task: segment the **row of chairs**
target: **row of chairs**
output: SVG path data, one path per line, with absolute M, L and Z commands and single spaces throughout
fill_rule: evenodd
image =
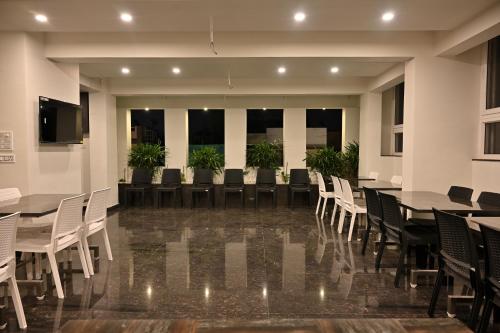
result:
M 365 254 L 370 231 L 373 227 L 379 232 L 380 238 L 375 265 L 376 270 L 380 269 L 381 260 L 387 243 L 400 244 L 400 254 L 394 284 L 397 288 L 405 267 L 404 262 L 410 248 L 418 246 L 425 246 L 436 252 L 438 259 L 438 268 L 432 296 L 428 311 L 429 316 L 433 316 L 445 274 L 451 276 L 467 285 L 474 291 L 474 300 L 472 309 L 469 319 L 469 326 L 479 332 L 486 332 L 490 318 L 493 306 L 500 306 L 500 232 L 480 225 L 486 262 L 485 278 L 483 279 L 479 262 L 478 246 L 474 231 L 469 226 L 465 217 L 447 213 L 434 209 L 434 220 L 409 218 L 405 219 L 395 197 L 391 195 L 378 192 L 372 189 L 364 188 L 367 206 L 368 224 L 362 247 L 362 254 Z M 451 197 L 460 200 L 471 200 L 473 189 L 457 186 L 452 186 L 447 194 Z M 487 204 L 500 203 L 500 193 L 483 192 L 479 195 L 478 202 Z M 480 324 L 478 320 L 482 303 L 484 303 L 484 308 Z
M 144 205 L 146 192 L 152 192 L 155 207 L 159 207 L 163 199 L 163 195 L 171 192 L 173 204 L 177 203 L 177 195 L 179 195 L 181 206 L 183 205 L 182 198 L 181 173 L 181 169 L 167 169 L 163 170 L 160 184 L 154 188 L 152 184 L 152 173 L 144 169 L 134 169 L 132 176 L 131 186 L 126 189 L 126 205 L 130 194 L 136 193 L 140 194 L 142 203 Z M 195 198 L 201 194 L 206 194 L 208 207 L 213 206 L 214 194 L 213 171 L 206 169 L 196 169 L 194 172 L 193 183 L 191 190 L 191 207 L 194 206 Z M 264 193 L 268 193 L 272 194 L 272 202 L 275 208 L 277 199 L 276 176 L 276 172 L 271 169 L 261 169 L 257 169 L 256 188 L 255 207 L 258 207 L 259 196 Z M 244 173 L 242 169 L 226 169 L 224 173 L 224 204 L 226 208 L 227 195 L 237 193 L 240 197 L 241 206 L 244 207 L 245 203 L 244 188 Z M 296 193 L 307 193 L 310 204 L 310 192 L 311 192 L 309 175 L 307 169 L 290 169 L 289 196 L 289 204 L 293 206 Z
M 76 246 L 80 259 L 85 278 L 89 278 L 94 272 L 88 241 L 88 237 L 101 231 L 104 241 L 108 260 L 112 260 L 112 253 L 106 226 L 107 206 L 107 199 L 110 188 L 92 192 L 86 207 L 84 218 L 82 218 L 85 194 L 67 198 L 61 201 L 53 222 L 51 233 L 46 233 L 35 231 L 17 238 L 17 224 L 20 217 L 20 212 L 0 218 L 0 282 L 7 281 L 11 292 L 19 324 L 22 329 L 27 327 L 26 321 L 15 277 L 16 263 L 16 257 L 15 252 L 28 253 L 34 253 L 38 256 L 42 254 L 46 254 L 50 267 L 58 298 L 64 298 L 64 293 L 60 278 L 56 256 L 59 251 L 70 250 Z M 0 191 L 0 200 L 11 200 L 21 196 L 17 189 L 5 189 Z

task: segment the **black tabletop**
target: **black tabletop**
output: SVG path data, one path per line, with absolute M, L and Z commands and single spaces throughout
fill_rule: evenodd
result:
M 394 195 L 398 200 L 401 206 L 412 211 L 430 213 L 433 208 L 453 213 L 471 213 L 485 211 L 500 214 L 500 207 L 482 204 L 475 202 L 462 200 L 450 197 L 448 195 L 429 191 L 402 191 L 398 192 L 394 191 L 390 191 L 386 193 L 388 194 Z
M 0 216 L 8 215 L 20 211 L 21 213 L 21 217 L 39 217 L 50 214 L 57 211 L 61 200 L 78 195 L 76 194 L 34 194 L 21 197 L 21 198 L 4 201 L 0 201 Z M 88 193 L 85 197 L 86 202 L 89 198 Z
M 399 191 L 403 190 L 401 185 L 392 183 L 388 181 L 378 180 L 369 181 L 367 180 L 360 180 L 358 181 L 352 181 L 351 183 L 351 187 L 355 190 L 361 191 L 364 187 L 376 190 L 382 190 Z

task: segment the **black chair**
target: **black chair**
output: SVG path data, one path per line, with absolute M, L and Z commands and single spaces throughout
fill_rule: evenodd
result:
M 383 223 L 385 231 L 381 238 L 379 246 L 379 255 L 382 256 L 387 240 L 391 240 L 400 245 L 400 254 L 394 284 L 395 287 L 399 287 L 400 278 L 403 272 L 405 258 L 408 253 L 410 248 L 420 246 L 435 246 L 438 240 L 435 228 L 429 228 L 415 224 L 411 221 L 405 220 L 402 215 L 399 205 L 395 196 L 383 193 L 379 193 L 381 203 L 383 219 Z
M 259 168 L 257 171 L 256 186 L 255 208 L 257 208 L 259 203 L 259 193 L 272 193 L 272 203 L 274 208 L 276 205 L 276 199 L 277 195 L 276 186 L 276 174 L 275 170 Z
M 459 186 L 450 186 L 450 188 L 447 195 L 451 198 L 456 199 L 458 199 L 466 201 L 471 201 L 471 198 L 473 193 L 473 189 L 465 187 Z
M 307 169 L 291 169 L 290 172 L 289 190 L 289 194 L 288 198 L 289 204 L 293 209 L 294 205 L 295 193 L 306 193 L 308 200 L 309 207 L 311 203 L 311 191 L 309 173 Z
M 172 193 L 173 208 L 175 207 L 177 200 L 177 194 L 178 192 L 180 195 L 181 208 L 183 204 L 182 194 L 181 179 L 181 169 L 163 169 L 162 175 L 161 184 L 153 190 L 154 196 L 155 207 L 158 208 L 163 201 L 163 193 Z
M 482 333 L 488 332 L 487 331 L 493 307 L 500 308 L 500 231 L 481 225 L 480 225 L 485 251 L 485 291 L 485 304 L 479 325 L 476 331 Z
M 245 207 L 244 201 L 245 197 L 244 192 L 244 177 L 242 169 L 226 169 L 224 176 L 224 208 L 228 207 L 227 206 L 227 194 L 232 193 L 239 193 L 240 197 L 241 207 Z
M 377 191 L 373 189 L 364 187 L 363 189 L 365 194 L 367 210 L 367 218 L 368 224 L 363 239 L 361 254 L 365 255 L 367 245 L 372 227 L 378 230 L 382 237 L 384 237 L 385 231 L 383 224 L 382 210 L 379 197 Z M 380 262 L 379 253 L 377 253 L 377 256 L 375 268 L 378 270 L 380 267 Z
M 126 188 L 125 195 L 125 206 L 127 206 L 129 201 L 129 194 L 133 194 L 135 196 L 136 193 L 141 195 L 142 206 L 146 205 L 145 204 L 145 196 L 146 192 L 151 192 L 152 188 L 152 182 L 153 174 L 150 170 L 138 168 L 133 170 L 131 183 L 130 187 Z
M 500 207 L 500 193 L 489 192 L 483 191 L 485 192 L 481 192 L 477 200 L 477 201 L 480 205 Z M 475 216 L 499 216 L 500 214 L 494 212 L 490 212 L 483 211 L 479 212 L 476 212 L 471 215 Z
M 464 217 L 444 212 L 434 209 L 434 213 L 438 232 L 438 273 L 436 278 L 432 296 L 428 311 L 428 316 L 433 316 L 436 304 L 445 274 L 450 275 L 466 282 L 474 290 L 475 294 L 473 306 L 469 320 L 469 324 L 471 328 L 475 327 L 477 323 L 480 308 L 484 292 L 483 291 L 481 279 L 481 273 L 475 245 L 469 229 L 468 224 Z
M 212 170 L 206 169 L 194 169 L 193 185 L 191 191 L 191 208 L 195 207 L 195 202 L 196 193 L 207 193 L 207 207 L 210 208 L 213 204 L 213 194 L 214 190 L 213 181 L 213 174 Z

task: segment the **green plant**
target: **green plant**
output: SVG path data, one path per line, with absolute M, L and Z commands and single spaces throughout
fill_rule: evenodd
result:
M 168 150 L 164 147 L 158 144 L 138 144 L 132 146 L 128 156 L 128 166 L 134 168 L 141 168 L 149 170 L 154 174 L 156 174 L 160 168 L 165 165 L 165 160 L 168 156 Z
M 222 172 L 225 163 L 224 160 L 224 154 L 220 153 L 214 147 L 206 146 L 199 149 L 192 151 L 190 155 L 188 167 L 195 169 L 208 169 L 212 170 L 216 175 Z
M 256 144 L 249 148 L 247 155 L 247 166 L 251 167 L 255 167 L 269 169 L 277 170 L 280 165 L 280 158 L 281 150 L 279 145 L 276 143 L 261 142 L 263 143 Z
M 285 169 L 280 172 L 280 177 L 284 184 L 288 184 L 290 177 L 289 173 L 288 172 L 288 163 L 286 163 Z
M 311 152 L 306 152 L 306 157 L 305 159 L 307 166 L 311 168 L 311 170 L 319 172 L 325 177 L 336 176 L 342 176 L 343 167 L 342 152 L 336 152 L 333 148 L 329 147 L 325 147 Z
M 342 155 L 343 167 L 343 176 L 346 178 L 353 178 L 358 175 L 359 159 L 359 145 L 356 141 L 348 143 L 345 147 L 345 150 Z

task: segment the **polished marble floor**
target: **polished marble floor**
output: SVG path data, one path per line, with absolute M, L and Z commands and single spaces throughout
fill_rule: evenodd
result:
M 98 272 L 92 279 L 84 280 L 83 274 L 66 272 L 64 276 L 66 298 L 59 301 L 49 283 L 49 292 L 44 300 L 37 300 L 31 288 L 21 287 L 30 332 L 56 332 L 64 325 L 78 319 L 145 319 L 252 320 L 320 318 L 427 318 L 426 310 L 431 294 L 431 286 L 422 285 L 415 289 L 410 288 L 407 280 L 398 290 L 392 286 L 397 256 L 397 250 L 388 250 L 384 256 L 381 272 L 375 272 L 372 240 L 365 257 L 360 256 L 360 241 L 347 242 L 345 234 L 340 235 L 328 224 L 324 225 L 316 218 L 312 209 L 264 209 L 260 210 L 248 209 L 209 210 L 131 208 L 116 211 L 109 216 L 108 228 L 115 261 L 107 262 L 103 250 Z M 6 331 L 16 331 L 17 327 L 12 303 L 0 312 L 0 321 L 8 323 Z M 446 299 L 443 293 L 437 308 L 437 317 L 446 317 Z M 73 268 L 77 268 L 78 263 L 74 254 Z M 101 245 L 100 238 L 92 242 Z

